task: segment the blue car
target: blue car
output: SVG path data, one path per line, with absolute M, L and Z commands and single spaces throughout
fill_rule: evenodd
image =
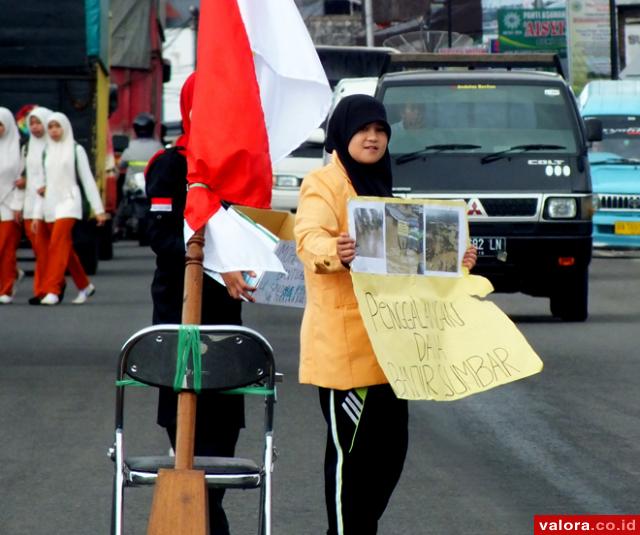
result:
M 581 93 L 579 99 L 580 111 L 584 118 L 598 118 L 603 124 L 603 140 L 592 144 L 589 151 L 593 192 L 596 206 L 593 222 L 593 246 L 617 248 L 640 248 L 640 82 L 628 80 L 602 80 L 590 82 Z

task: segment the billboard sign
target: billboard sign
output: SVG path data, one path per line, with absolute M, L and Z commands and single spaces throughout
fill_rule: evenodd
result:
M 531 52 L 540 51 L 557 52 L 562 57 L 566 57 L 567 44 L 566 19 L 566 13 L 564 9 L 522 9 L 500 8 L 498 12 L 498 39 L 500 52 Z

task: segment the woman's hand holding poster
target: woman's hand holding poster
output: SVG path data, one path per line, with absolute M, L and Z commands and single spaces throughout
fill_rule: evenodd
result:
M 460 269 L 450 267 L 449 257 L 457 259 L 458 267 L 466 246 L 467 229 L 464 223 L 464 209 L 459 202 L 412 201 L 405 204 L 425 206 L 423 210 L 403 209 L 405 214 L 420 214 L 419 218 L 402 217 L 396 208 L 406 203 L 385 199 L 372 199 L 372 206 L 383 217 L 376 220 L 374 212 L 367 216 L 360 212 L 360 229 L 354 229 L 358 253 L 361 258 L 360 243 L 377 255 L 378 263 L 360 262 L 366 269 L 359 272 L 357 258 L 352 265 L 352 279 L 361 314 L 380 365 L 398 397 L 408 399 L 454 400 L 529 376 L 542 371 L 543 363 L 511 320 L 493 303 L 484 299 L 493 289 L 488 279 L 473 275 L 461 274 Z M 398 269 L 371 269 L 371 265 L 383 268 L 386 265 L 415 265 L 417 274 L 402 274 Z M 371 239 L 367 240 L 366 232 L 384 236 L 381 246 L 376 247 Z M 428 216 L 435 204 L 438 213 L 437 224 L 430 223 Z M 359 198 L 353 208 L 362 210 L 365 202 Z M 430 229 L 436 229 L 441 238 L 434 238 Z M 353 227 L 358 218 L 350 217 Z M 463 214 L 453 217 L 451 213 Z

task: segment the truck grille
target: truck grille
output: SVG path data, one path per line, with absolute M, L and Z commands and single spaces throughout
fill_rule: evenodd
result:
M 640 211 L 640 195 L 614 195 L 600 194 L 598 197 L 600 209 L 613 210 Z
M 511 216 L 534 216 L 537 212 L 538 198 L 481 198 L 482 204 L 488 216 L 508 217 Z

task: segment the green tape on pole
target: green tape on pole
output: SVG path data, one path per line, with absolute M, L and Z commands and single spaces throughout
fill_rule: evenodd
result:
M 176 363 L 176 372 L 174 378 L 174 391 L 179 392 L 183 389 L 189 360 L 192 359 L 193 377 L 193 390 L 197 393 L 201 391 L 202 377 L 201 350 L 200 341 L 200 333 L 198 325 L 180 325 L 178 333 L 178 347 Z

